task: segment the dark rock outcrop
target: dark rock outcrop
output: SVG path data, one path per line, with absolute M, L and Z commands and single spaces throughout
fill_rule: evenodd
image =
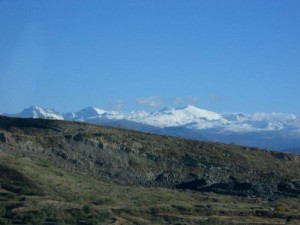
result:
M 251 183 L 247 182 L 240 182 L 235 179 L 230 179 L 227 181 L 222 181 L 218 182 L 210 183 L 205 179 L 198 179 L 200 180 L 195 180 L 178 184 L 176 188 L 180 189 L 209 192 L 214 192 L 219 194 L 232 195 L 243 197 L 254 197 L 261 196 L 267 198 L 271 198 L 277 196 L 296 197 L 300 196 L 300 181 L 282 182 L 278 184 L 274 183 L 258 182 Z

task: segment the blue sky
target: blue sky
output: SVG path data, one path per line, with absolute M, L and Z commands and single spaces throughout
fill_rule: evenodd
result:
M 167 1 L 139 0 L 106 1 L 60 0 L 1 0 L 0 5 L 0 112 L 18 112 L 27 106 L 36 105 L 52 108 L 62 112 L 75 111 L 87 106 L 125 111 L 145 109 L 151 111 L 167 106 L 172 107 L 190 104 L 218 112 L 283 112 L 300 114 L 300 0 L 209 0 L 171 0 Z

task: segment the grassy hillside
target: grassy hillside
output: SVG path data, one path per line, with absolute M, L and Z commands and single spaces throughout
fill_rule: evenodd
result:
M 146 134 L 128 130 L 84 124 L 73 122 L 10 118 L 0 117 L 0 224 L 43 224 L 47 225 L 64 224 L 263 224 L 299 224 L 300 218 L 300 175 L 300 157 L 296 155 L 265 151 L 253 148 L 204 142 Z

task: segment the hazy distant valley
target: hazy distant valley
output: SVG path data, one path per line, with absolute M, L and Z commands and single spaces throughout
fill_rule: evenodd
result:
M 157 134 L 188 138 L 225 143 L 233 143 L 243 145 L 268 149 L 292 152 L 300 153 L 300 117 L 294 114 L 272 113 L 256 113 L 252 114 L 236 113 L 225 113 L 221 114 L 197 108 L 190 105 L 182 108 L 165 108 L 157 112 L 149 113 L 144 111 L 128 113 L 124 113 L 113 111 L 107 111 L 91 107 L 87 107 L 76 113 L 61 113 L 51 109 L 36 107 L 30 107 L 17 114 L 2 114 L 8 116 L 12 116 L 26 118 L 37 118 L 80 121 L 95 124 L 127 128 L 145 132 L 148 132 Z

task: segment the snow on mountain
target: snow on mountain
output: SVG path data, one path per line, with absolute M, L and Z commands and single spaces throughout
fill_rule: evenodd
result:
M 21 113 L 15 114 L 4 114 L 2 115 L 9 116 L 25 118 L 35 118 L 50 119 L 63 120 L 64 118 L 61 113 L 54 111 L 56 110 L 44 108 L 36 106 L 32 106 L 23 110 Z
M 214 141 L 218 141 L 226 143 L 235 143 L 243 145 L 258 146 L 265 148 L 278 149 L 284 150 L 285 149 L 299 148 L 300 144 L 300 117 L 293 114 L 275 113 L 256 113 L 252 114 L 236 113 L 228 113 L 220 114 L 188 105 L 189 106 L 178 108 L 165 108 L 159 111 L 149 113 L 144 111 L 125 113 L 113 111 L 107 111 L 93 107 L 88 107 L 73 113 L 60 113 L 53 110 L 35 106 L 25 109 L 21 113 L 15 114 L 2 114 L 8 116 L 28 118 L 38 118 L 63 120 L 70 120 L 109 125 L 126 127 L 142 131 L 160 134 Z
M 249 121 L 251 118 L 251 116 L 247 114 L 239 113 L 225 113 L 221 115 L 223 116 L 222 117 L 231 122 L 236 123 L 241 123 L 247 121 Z
M 296 126 L 300 127 L 299 124 L 298 122 L 297 124 L 297 116 L 293 114 L 275 113 L 274 112 L 269 114 L 265 113 L 256 113 L 252 115 L 252 119 L 251 117 L 253 123 L 264 123 L 268 129 L 274 129 L 279 130 L 283 129 L 287 127 Z
M 251 119 L 249 122 L 252 126 L 265 130 L 281 130 L 289 128 L 295 128 L 297 125 L 299 128 L 299 123 L 295 122 L 297 121 L 297 116 L 293 114 L 277 113 L 273 113 L 266 114 L 268 113 L 255 113 L 251 115 Z
M 62 115 L 65 121 L 66 120 L 76 120 L 76 113 L 72 113 L 74 112 L 70 113 L 63 113 Z
M 106 120 L 111 120 L 115 121 L 120 120 L 126 120 L 138 123 L 149 125 L 160 128 L 173 127 L 182 127 L 199 130 L 210 129 L 217 129 L 221 132 L 243 132 L 266 131 L 288 129 L 300 130 L 300 118 L 293 114 L 273 113 L 256 113 L 252 114 L 236 113 L 228 113 L 220 114 L 210 111 L 198 108 L 191 105 L 185 107 L 175 108 L 167 108 L 151 113 L 143 111 L 124 113 L 113 111 L 108 111 L 92 107 L 87 107 L 75 113 L 60 113 L 53 110 L 35 106 L 25 109 L 21 113 L 12 115 L 4 114 L 9 116 L 54 119 L 60 119 L 82 121 L 90 121 L 94 122 Z
M 88 119 L 92 119 L 101 117 L 101 115 L 107 112 L 107 111 L 93 107 L 86 107 L 78 112 L 73 114 L 73 119 L 81 121 L 84 121 Z
M 54 119 L 63 120 L 61 119 L 97 123 L 101 123 L 103 120 L 108 121 L 112 121 L 125 120 L 133 122 L 152 126 L 160 128 L 175 127 L 183 127 L 195 130 L 199 130 L 216 129 L 219 133 L 230 132 L 234 132 L 238 133 L 243 132 L 253 132 L 282 130 L 287 129 L 296 133 L 300 133 L 300 118 L 293 114 L 273 113 L 256 113 L 252 114 L 236 113 L 228 113 L 220 114 L 189 105 L 185 107 L 175 108 L 165 108 L 156 112 L 150 113 L 143 111 L 127 113 L 123 113 L 114 111 L 107 111 L 93 107 L 87 107 L 75 113 L 60 113 L 53 110 L 35 106 L 25 109 L 20 114 L 3 114 L 8 116 L 37 118 Z
M 231 122 L 228 127 L 224 127 L 225 130 L 229 131 L 242 132 L 265 131 L 280 130 L 293 127 L 293 128 L 298 126 L 300 129 L 300 122 L 299 117 L 293 114 L 275 113 L 264 113 L 260 112 L 260 113 L 249 114 L 237 113 L 230 113 L 222 114 L 223 117 Z
M 123 114 L 123 118 L 121 119 L 125 119 L 131 121 L 136 121 L 134 122 L 141 121 L 139 122 L 146 120 L 146 118 L 148 118 L 151 114 L 145 111 L 132 111 L 132 112 L 125 114 Z
M 200 109 L 190 105 L 182 108 L 166 108 L 157 112 L 144 116 L 146 117 L 138 118 L 139 117 L 132 119 L 136 122 L 144 123 L 150 125 L 163 128 L 164 127 L 169 127 L 184 126 L 191 127 L 199 129 L 209 128 L 217 124 L 218 125 L 223 124 L 227 122 L 221 115 L 213 112 L 202 109 Z

